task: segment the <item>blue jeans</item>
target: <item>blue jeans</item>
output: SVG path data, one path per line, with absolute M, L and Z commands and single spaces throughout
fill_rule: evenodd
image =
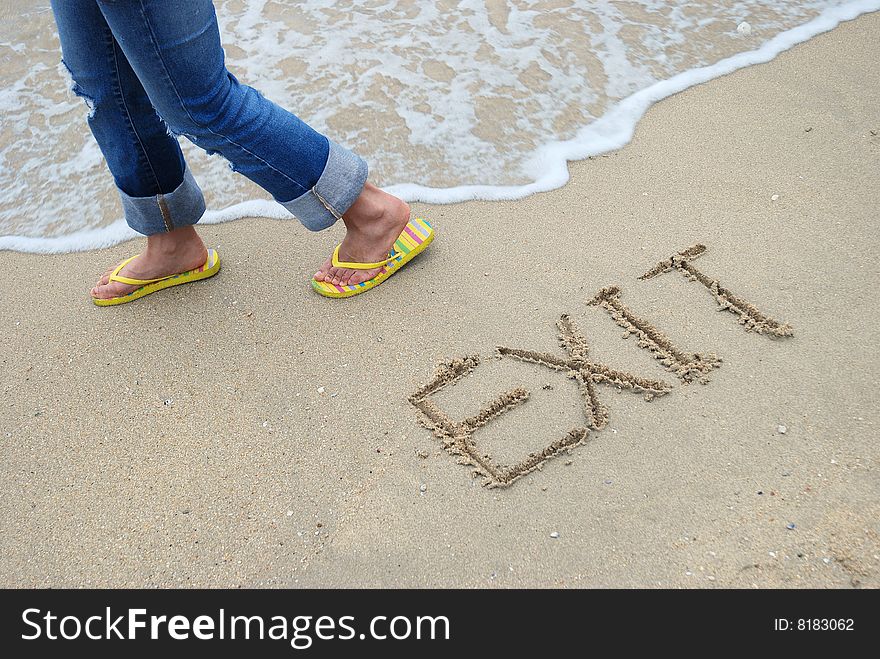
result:
M 210 153 L 221 153 L 235 169 L 262 187 L 312 231 L 329 227 L 345 213 L 361 192 L 367 177 L 367 165 L 361 158 L 328 139 L 236 78 L 226 69 L 212 0 L 52 0 L 66 67 L 73 78 L 73 91 L 84 98 L 90 110 L 88 122 L 118 187 L 128 225 L 146 236 L 197 223 L 205 211 L 204 195 L 188 170 L 176 136 L 182 135 Z

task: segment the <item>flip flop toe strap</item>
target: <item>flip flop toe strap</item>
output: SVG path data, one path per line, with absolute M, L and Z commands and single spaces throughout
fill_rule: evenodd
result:
M 171 278 L 169 276 L 152 279 L 139 279 L 118 275 L 122 268 L 138 256 L 136 255 L 119 264 L 113 271 L 107 281 L 114 281 L 131 285 L 141 286 Z
M 351 269 L 368 270 L 379 268 L 400 257 L 402 253 L 395 253 L 382 261 L 370 263 L 351 262 L 347 262 L 339 260 L 338 255 L 341 245 L 337 245 L 333 253 L 331 262 L 334 267 L 338 267 Z

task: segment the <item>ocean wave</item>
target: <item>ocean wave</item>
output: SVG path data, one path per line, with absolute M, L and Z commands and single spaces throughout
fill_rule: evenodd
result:
M 510 200 L 561 187 L 568 179 L 567 163 L 620 148 L 631 139 L 637 122 L 653 103 L 688 88 L 749 65 L 768 61 L 794 45 L 867 12 L 880 10 L 880 0 L 785 2 L 732 1 L 707 4 L 662 0 L 625 3 L 560 0 L 505 2 L 305 2 L 290 6 L 271 1 L 231 2 L 216 3 L 231 71 L 368 159 L 374 179 L 387 190 L 409 201 L 448 203 L 475 199 Z M 0 140 L 0 249 L 54 254 L 109 246 L 137 236 L 121 220 L 112 180 L 84 121 L 86 108 L 65 94 L 49 14 L 39 5 L 22 17 L 22 30 L 9 36 L 0 29 L 0 46 L 9 62 L 0 73 L 0 107 L 5 115 Z M 202 182 L 210 208 L 202 223 L 216 223 L 244 217 L 291 217 L 254 185 L 230 172 L 221 158 L 209 158 L 187 143 L 183 147 L 192 170 Z M 750 29 L 736 29 L 745 20 Z

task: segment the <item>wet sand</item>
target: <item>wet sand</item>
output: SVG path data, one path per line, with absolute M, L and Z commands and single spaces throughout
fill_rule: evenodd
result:
M 98 273 L 139 247 L 131 242 L 108 250 L 58 256 L 0 253 L 0 362 L 2 466 L 0 470 L 0 583 L 4 586 L 74 586 L 876 587 L 880 581 L 880 492 L 877 470 L 877 323 L 880 126 L 879 14 L 849 22 L 761 66 L 749 68 L 662 101 L 640 123 L 634 141 L 621 151 L 571 165 L 572 180 L 562 189 L 515 202 L 414 207 L 437 228 L 438 238 L 427 252 L 374 292 L 346 301 L 322 300 L 309 289 L 308 278 L 341 233 L 308 234 L 293 221 L 248 220 L 204 228 L 204 237 L 225 259 L 219 276 L 117 308 L 96 309 L 86 295 Z M 540 364 L 496 357 L 496 346 L 570 357 L 557 341 L 557 322 L 564 313 L 578 326 L 594 363 L 669 385 L 669 392 L 646 403 L 644 395 L 596 381 L 595 396 L 608 413 L 606 425 L 506 487 L 488 488 L 424 426 L 409 399 L 444 360 L 479 354 L 481 365 L 431 398 L 453 420 L 469 419 L 502 393 L 523 387 L 530 395 L 472 432 L 476 454 L 510 466 L 589 425 L 577 380 Z M 683 353 L 720 357 L 706 384 L 677 377 L 685 361 L 665 365 L 602 308 L 587 305 L 602 288 L 619 286 L 621 303 Z M 640 281 L 655 264 L 698 242 L 708 248 L 692 265 L 767 316 L 792 327 L 792 337 L 749 331 L 698 281 L 687 281 L 678 270 Z

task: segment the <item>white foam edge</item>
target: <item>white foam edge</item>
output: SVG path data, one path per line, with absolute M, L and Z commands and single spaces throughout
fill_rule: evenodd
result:
M 0 236 L 0 250 L 50 254 L 80 252 L 109 247 L 143 236 L 129 227 L 123 219 L 118 219 L 108 225 L 98 228 L 81 230 L 65 235 L 53 237 Z M 268 200 L 248 200 L 220 210 L 207 210 L 200 220 L 198 224 L 218 224 L 246 217 L 255 217 L 273 219 L 293 219 L 292 215 L 278 203 Z
M 385 190 L 407 201 L 440 204 L 477 200 L 493 201 L 521 199 L 536 193 L 549 191 L 561 187 L 569 180 L 568 161 L 580 160 L 622 148 L 632 139 L 637 123 L 652 105 L 663 99 L 692 87 L 752 65 L 769 62 L 779 54 L 860 15 L 880 10 L 880 0 L 855 0 L 844 5 L 827 9 L 811 21 L 776 35 L 756 50 L 740 53 L 710 65 L 689 70 L 657 83 L 622 100 L 597 120 L 580 130 L 573 139 L 547 143 L 538 148 L 523 169 L 536 177 L 534 182 L 517 186 L 469 185 L 446 188 L 435 188 L 409 183 L 389 185 Z M 0 236 L 0 250 L 47 254 L 77 252 L 109 247 L 140 236 L 120 219 L 105 227 L 83 230 L 57 237 Z M 290 219 L 290 214 L 277 203 L 267 200 L 250 200 L 219 210 L 208 210 L 199 224 L 215 224 L 247 217 Z

